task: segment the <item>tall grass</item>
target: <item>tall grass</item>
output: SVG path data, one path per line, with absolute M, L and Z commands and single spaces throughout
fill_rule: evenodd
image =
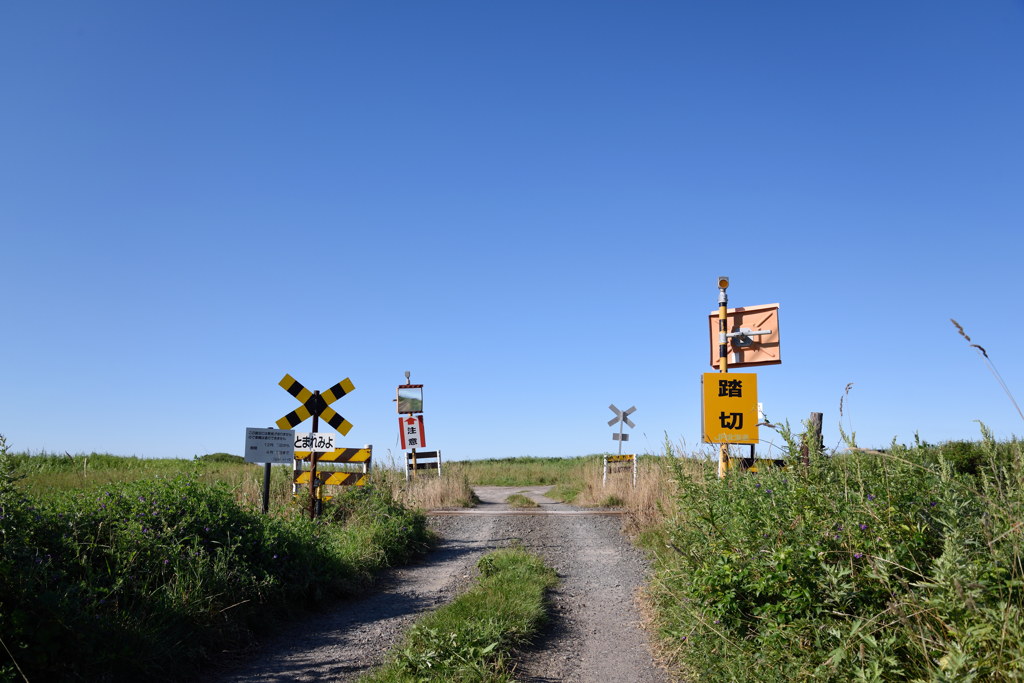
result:
M 811 464 L 753 475 L 732 472 L 724 481 L 676 472 L 677 490 L 670 515 L 660 532 L 645 537 L 657 555 L 657 571 L 650 589 L 659 629 L 684 672 L 702 680 L 738 681 L 771 680 L 912 680 L 916 681 L 1013 680 L 1024 678 L 1024 570 L 1021 553 L 1024 506 L 1024 444 L 1016 440 L 998 444 L 985 429 L 980 443 L 894 445 L 885 452 L 857 450 L 827 458 L 813 452 Z
M 348 489 L 326 506 L 325 515 L 314 523 L 300 516 L 297 506 L 281 505 L 270 515 L 259 514 L 254 505 L 241 503 L 228 482 L 206 483 L 194 465 L 141 479 L 72 490 L 26 485 L 40 474 L 10 455 L 0 436 L 0 670 L 0 680 L 161 680 L 186 678 L 213 653 L 242 644 L 272 616 L 316 606 L 363 588 L 379 568 L 405 560 L 429 543 L 424 516 L 398 505 L 383 489 Z M 45 470 L 51 455 L 31 462 Z
M 94 490 L 157 477 L 172 477 L 186 473 L 203 483 L 224 483 L 234 492 L 239 502 L 254 507 L 262 506 L 264 467 L 246 462 L 240 457 L 223 454 L 211 454 L 190 460 L 178 459 L 153 459 L 119 456 L 103 453 L 70 455 L 11 453 L 8 457 L 21 478 L 21 486 L 32 495 L 45 496 L 58 492 Z M 291 468 L 286 465 L 274 465 L 271 470 L 270 507 L 276 507 L 287 504 L 291 499 Z
M 405 463 L 392 460 L 375 463 L 372 476 L 375 486 L 387 490 L 395 500 L 406 506 L 421 510 L 470 507 L 476 502 L 470 483 L 464 472 L 449 463 L 442 463 L 441 477 L 436 470 L 420 470 L 407 480 L 402 467 Z

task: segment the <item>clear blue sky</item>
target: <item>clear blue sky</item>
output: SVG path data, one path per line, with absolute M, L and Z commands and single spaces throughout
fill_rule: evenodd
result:
M 276 384 L 286 372 L 317 390 L 350 376 L 357 390 L 334 404 L 355 426 L 343 443 L 398 453 L 393 397 L 406 369 L 425 387 L 426 440 L 449 458 L 576 455 L 615 450 L 607 405 L 635 406 L 632 450 L 656 452 L 664 438 L 700 450 L 700 374 L 708 370 L 707 314 L 717 307 L 717 275 L 730 276 L 730 306 L 781 303 L 783 364 L 759 369 L 760 399 L 770 420 L 798 423 L 812 411 L 823 412 L 826 444 L 838 445 L 839 401 L 850 382 L 843 425 L 864 445 L 977 438 L 981 419 L 1001 438 L 1024 433 L 1024 423 L 979 356 L 952 328 L 952 317 L 989 353 L 1009 387 L 1024 401 L 1021 306 L 1024 211 L 1024 1 L 938 2 L 934 0 L 557 2 L 43 2 L 0 5 L 0 271 L 2 277 L 0 429 L 15 450 L 179 457 L 220 451 L 242 453 L 245 427 L 267 427 L 298 404 Z

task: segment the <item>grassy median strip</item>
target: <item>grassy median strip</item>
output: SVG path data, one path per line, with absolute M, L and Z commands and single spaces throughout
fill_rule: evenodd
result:
M 388 683 L 402 681 L 504 682 L 512 680 L 509 668 L 509 654 L 514 647 L 527 643 L 547 618 L 546 592 L 557 583 L 556 573 L 537 557 L 521 549 L 514 548 L 495 551 L 482 557 L 478 564 L 480 575 L 478 584 L 451 603 L 419 620 L 410 631 L 403 644 L 394 651 L 386 664 L 360 679 L 364 683 Z
M 507 496 L 505 503 L 514 508 L 536 508 L 540 507 L 539 504 L 521 493 L 517 493 Z

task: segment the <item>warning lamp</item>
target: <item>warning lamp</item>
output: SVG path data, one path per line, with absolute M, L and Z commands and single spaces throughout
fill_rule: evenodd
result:
M 720 289 L 726 289 L 729 284 L 729 278 L 726 276 L 720 276 L 718 279 L 718 285 Z

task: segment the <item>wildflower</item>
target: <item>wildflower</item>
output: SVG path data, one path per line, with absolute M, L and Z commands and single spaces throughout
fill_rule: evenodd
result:
M 854 553 L 854 556 L 852 556 L 856 559 L 859 559 L 863 557 L 863 553 Z
M 169 559 L 165 559 L 163 562 L 164 566 L 165 565 L 169 564 Z
M 938 504 L 934 501 L 931 501 L 929 504 L 930 507 L 934 507 Z
M 876 497 L 876 496 L 872 494 L 868 494 L 867 496 L 867 500 L 871 501 L 875 499 Z
M 868 527 L 868 525 L 864 523 L 859 524 L 860 531 L 861 530 L 866 530 Z

